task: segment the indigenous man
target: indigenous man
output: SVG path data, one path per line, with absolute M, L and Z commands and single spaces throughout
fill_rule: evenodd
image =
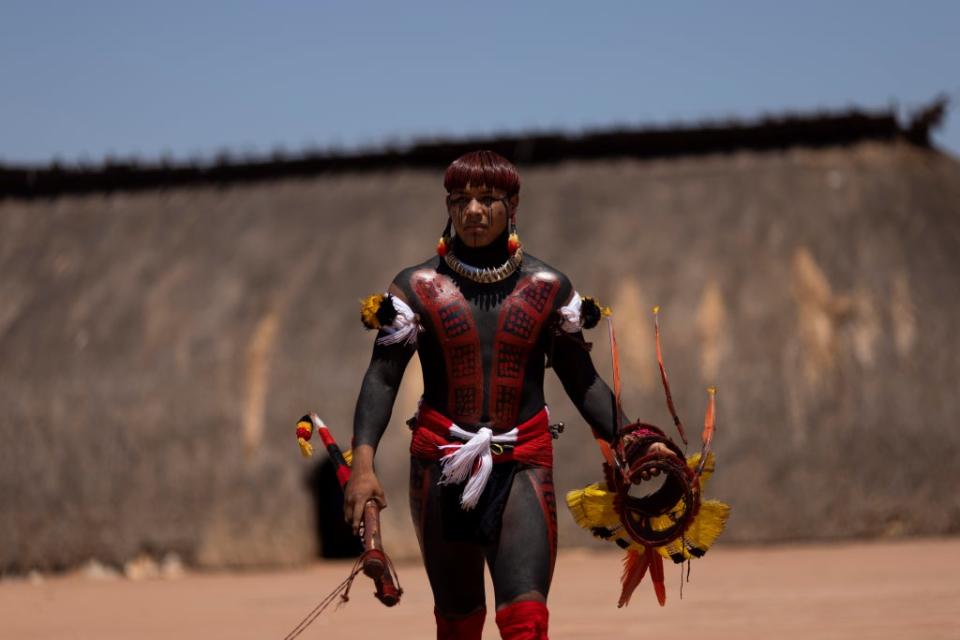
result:
M 365 325 L 379 330 L 371 361 L 364 378 L 355 413 L 352 476 L 346 488 L 345 517 L 357 530 L 365 503 L 371 499 L 386 507 L 383 489 L 374 472 L 374 452 L 387 425 L 405 367 L 416 350 L 423 370 L 424 393 L 418 413 L 412 421 L 410 500 L 412 515 L 434 597 L 438 639 L 480 639 L 486 611 L 483 576 L 484 562 L 489 566 L 495 593 L 496 621 L 503 639 L 547 639 L 548 612 L 546 605 L 556 554 L 556 515 L 552 472 L 552 441 L 543 391 L 544 367 L 551 365 L 577 408 L 598 438 L 612 442 L 618 426 L 614 396 L 595 371 L 580 330 L 599 320 L 599 307 L 591 299 L 581 299 L 565 275 L 523 251 L 515 230 L 520 182 L 515 166 L 492 151 L 475 151 L 458 158 L 447 169 L 444 180 L 449 220 L 435 257 L 399 272 L 385 295 L 370 297 L 363 307 Z

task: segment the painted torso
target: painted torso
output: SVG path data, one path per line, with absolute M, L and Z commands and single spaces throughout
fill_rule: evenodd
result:
M 424 376 L 424 401 L 463 427 L 490 426 L 496 431 L 509 429 L 542 409 L 544 363 L 548 327 L 553 311 L 566 302 L 570 294 L 569 284 L 564 277 L 535 258 L 527 257 L 518 272 L 498 284 L 476 284 L 452 272 L 436 259 L 403 272 L 395 283 L 401 288 L 425 329 L 419 340 L 419 354 Z

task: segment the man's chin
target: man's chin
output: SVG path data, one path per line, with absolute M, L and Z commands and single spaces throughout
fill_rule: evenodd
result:
M 467 233 L 461 239 L 468 247 L 475 248 L 481 248 L 490 244 L 495 239 L 491 238 L 487 238 L 483 235 L 476 235 Z

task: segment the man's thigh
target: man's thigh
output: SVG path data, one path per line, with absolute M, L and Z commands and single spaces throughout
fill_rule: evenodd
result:
M 557 536 L 556 521 L 556 504 L 551 470 L 540 467 L 528 467 L 517 470 L 504 512 L 499 543 L 488 550 L 488 559 L 498 607 L 518 599 L 545 599 L 548 593 L 556 557 Z
M 410 498 L 411 513 L 437 609 L 443 615 L 449 617 L 465 616 L 486 605 L 483 578 L 484 557 L 483 548 L 479 545 L 445 540 L 442 531 L 440 486 L 436 483 L 440 474 L 439 463 L 428 463 L 411 459 Z

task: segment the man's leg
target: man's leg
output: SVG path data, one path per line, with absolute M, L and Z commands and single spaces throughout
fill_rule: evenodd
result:
M 458 542 L 447 542 L 442 534 L 440 487 L 436 484 L 440 474 L 439 463 L 426 463 L 411 459 L 410 501 L 411 511 L 426 570 L 434 597 L 438 640 L 480 640 L 486 611 L 483 578 L 484 555 L 481 546 Z
M 488 551 L 488 561 L 494 586 L 497 612 L 496 619 L 502 637 L 506 640 L 547 640 L 548 614 L 546 603 L 556 557 L 556 505 L 551 470 L 539 467 L 520 469 L 515 477 L 503 516 L 502 528 L 499 543 Z

